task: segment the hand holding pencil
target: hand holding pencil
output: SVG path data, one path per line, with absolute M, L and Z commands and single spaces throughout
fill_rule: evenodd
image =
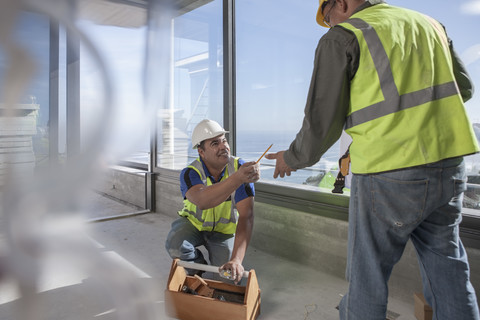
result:
M 243 172 L 244 176 L 245 180 L 246 179 L 245 183 L 252 183 L 257 182 L 260 178 L 259 162 L 266 154 L 273 145 L 272 143 L 258 159 L 257 161 L 253 161 L 244 163 L 240 169 L 239 172 Z
M 253 183 L 257 182 L 260 178 L 260 174 L 259 165 L 254 161 L 249 161 L 251 162 L 246 162 L 240 166 L 240 167 L 236 173 L 235 171 L 235 175 L 237 175 L 242 178 L 242 183 Z

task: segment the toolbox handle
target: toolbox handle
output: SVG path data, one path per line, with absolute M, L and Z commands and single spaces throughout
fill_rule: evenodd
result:
M 220 270 L 219 267 L 210 265 L 196 263 L 187 261 L 179 260 L 178 259 L 177 264 L 177 265 L 185 268 L 203 271 L 215 273 L 217 273 L 222 277 L 228 279 L 233 280 L 233 278 L 230 273 L 229 270 Z M 250 272 L 244 271 L 241 277 L 248 278 Z

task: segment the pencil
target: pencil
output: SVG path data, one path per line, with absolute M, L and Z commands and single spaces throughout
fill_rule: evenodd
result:
M 272 143 L 261 156 L 256 162 L 257 164 L 259 162 L 268 151 L 273 145 Z

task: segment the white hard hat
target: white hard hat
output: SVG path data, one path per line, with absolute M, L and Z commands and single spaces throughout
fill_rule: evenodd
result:
M 217 122 L 208 119 L 204 119 L 199 123 L 197 125 L 194 129 L 192 135 L 192 143 L 193 149 L 196 149 L 202 141 L 216 137 L 222 134 L 229 133 L 221 126 Z

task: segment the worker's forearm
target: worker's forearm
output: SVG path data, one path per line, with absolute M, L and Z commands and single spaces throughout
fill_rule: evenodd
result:
M 306 103 L 304 119 L 301 128 L 296 137 L 284 154 L 283 160 L 291 169 L 301 169 L 317 163 L 321 157 L 340 137 L 348 110 L 349 104 L 349 85 L 350 81 L 348 67 L 351 62 L 348 57 L 350 48 L 345 43 L 334 38 L 321 39 L 316 51 L 314 68 Z
M 215 184 L 208 186 L 202 186 L 199 190 L 194 199 L 188 199 L 191 201 L 201 210 L 212 208 L 218 205 L 227 200 L 230 195 L 243 183 L 241 178 L 237 174 L 236 172 L 225 180 Z
M 253 227 L 254 219 L 252 214 L 247 217 L 240 217 L 237 226 L 234 245 L 231 259 L 241 264 L 244 258 L 251 238 Z

